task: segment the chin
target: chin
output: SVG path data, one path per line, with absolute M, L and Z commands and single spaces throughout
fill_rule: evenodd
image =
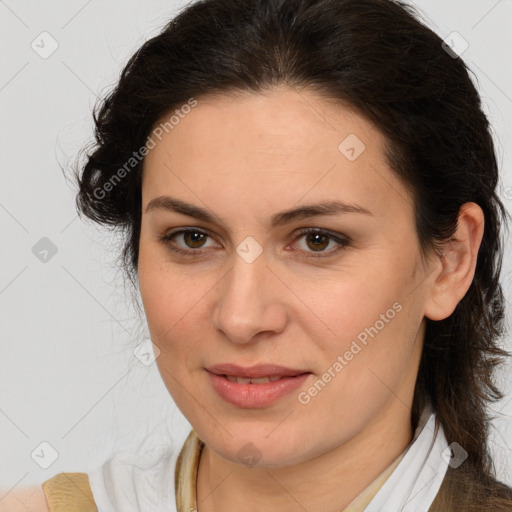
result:
M 246 424 L 239 426 L 238 430 L 226 423 L 226 429 L 231 435 L 224 431 L 221 439 L 216 435 L 203 437 L 210 449 L 222 457 L 232 462 L 250 467 L 273 468 L 289 466 L 300 463 L 309 458 L 308 454 L 311 449 L 307 445 L 308 440 L 312 439 L 305 430 L 302 436 L 288 425 L 276 428 L 277 423 L 271 426 L 266 422 L 259 425 L 254 424 L 250 426 Z

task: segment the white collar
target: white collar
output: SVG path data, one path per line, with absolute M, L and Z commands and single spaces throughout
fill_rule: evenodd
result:
M 422 413 L 412 440 L 403 458 L 391 475 L 366 507 L 364 512 L 380 512 L 384 511 L 403 512 L 427 512 L 439 491 L 449 465 L 451 452 L 441 424 L 436 421 L 436 416 L 429 402 Z
M 364 510 L 364 512 L 427 512 L 441 485 L 450 461 L 448 444 L 440 423 L 436 435 L 436 417 L 429 403 L 423 411 L 411 442 L 399 464 Z M 156 461 L 150 464 L 141 464 L 140 459 L 135 462 L 129 462 L 117 454 L 102 465 L 89 472 L 90 485 L 98 510 L 105 512 L 137 512 L 148 510 L 155 512 L 176 512 L 175 490 L 174 485 L 176 462 L 180 452 L 175 445 L 163 447 Z

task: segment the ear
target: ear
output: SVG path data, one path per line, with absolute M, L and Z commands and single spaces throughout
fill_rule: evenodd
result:
M 484 215 L 482 209 L 475 202 L 469 202 L 462 205 L 459 211 L 457 228 L 452 238 L 444 244 L 441 253 L 434 257 L 434 264 L 435 268 L 432 274 L 434 279 L 431 283 L 425 305 L 425 317 L 436 321 L 445 319 L 451 315 L 460 301 L 465 295 L 469 288 L 474 276 L 479 248 L 482 240 L 484 229 Z

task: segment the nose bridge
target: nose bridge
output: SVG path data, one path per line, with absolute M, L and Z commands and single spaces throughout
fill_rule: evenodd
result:
M 223 332 L 232 342 L 243 343 L 250 342 L 255 335 L 263 331 L 282 330 L 285 319 L 283 307 L 275 295 L 275 278 L 267 267 L 268 262 L 262 249 L 258 249 L 251 240 L 246 240 L 237 246 L 237 254 L 234 254 L 232 267 L 224 279 L 221 289 L 221 295 L 215 306 L 215 311 L 213 317 L 216 327 Z

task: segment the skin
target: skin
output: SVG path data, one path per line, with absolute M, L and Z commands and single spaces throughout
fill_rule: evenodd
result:
M 0 512 L 50 512 L 43 488 L 40 485 L 10 490 L 11 489 L 0 489 L 0 495 L 2 498 L 0 501 Z
M 203 97 L 147 154 L 143 168 L 141 229 L 138 267 L 140 291 L 152 340 L 161 352 L 156 361 L 165 385 L 176 403 L 205 444 L 199 467 L 197 489 L 199 512 L 323 510 L 340 512 L 403 452 L 412 439 L 411 408 L 427 318 L 438 321 L 450 315 L 471 284 L 483 231 L 483 213 L 475 203 L 466 203 L 461 209 L 455 240 L 446 245 L 444 254 L 422 258 L 415 228 L 411 193 L 391 170 L 384 156 L 383 134 L 361 116 L 308 90 L 299 91 L 282 86 L 263 93 Z M 251 409 L 235 407 L 216 395 L 204 368 L 227 361 L 245 366 L 267 362 L 313 372 L 302 387 L 269 407 Z M 365 329 L 373 325 L 397 302 L 402 308 L 307 405 L 299 402 L 298 393 L 309 389 Z M 347 213 L 298 219 L 277 228 L 270 225 L 271 216 L 281 211 L 327 200 L 339 200 L 364 207 L 373 214 Z M 208 222 L 164 209 L 145 210 L 150 201 L 165 194 L 208 210 L 225 223 Z M 311 238 L 297 231 L 307 227 L 320 228 L 351 239 L 344 249 L 329 237 L 319 239 L 323 244 L 319 252 Z M 355 134 L 367 148 L 352 162 L 337 147 L 350 134 Z M 251 264 L 238 255 L 236 247 L 250 235 L 264 250 Z M 165 244 L 159 238 L 179 228 L 199 229 L 208 235 L 199 244 L 181 234 Z M 246 466 L 237 453 L 248 443 L 252 443 L 258 459 L 255 465 Z M 173 246 L 203 253 L 199 256 L 183 256 L 169 249 Z
M 383 150 L 384 139 L 376 128 L 359 116 L 310 92 L 281 87 L 266 93 L 200 98 L 198 104 L 146 155 L 142 186 L 143 210 L 153 198 L 166 194 L 209 210 L 224 221 L 225 227 L 163 210 L 142 211 L 139 257 L 139 285 L 152 340 L 161 352 L 156 363 L 171 396 L 205 443 L 197 478 L 198 512 L 279 511 L 316 510 L 340 512 L 406 448 L 412 436 L 410 413 L 426 318 L 440 320 L 449 316 L 471 285 L 484 226 L 483 210 L 473 202 L 462 206 L 454 239 L 445 245 L 443 253 L 422 259 L 414 226 L 411 195 L 387 165 Z M 301 389 L 265 408 L 245 409 L 226 404 L 213 390 L 203 368 L 225 361 L 246 365 L 269 362 L 313 372 Z M 299 403 L 297 396 L 325 373 L 363 330 L 374 325 L 395 301 L 403 307 L 308 404 Z M 338 199 L 370 209 L 373 216 L 353 213 L 297 220 L 286 226 L 271 228 L 268 220 L 279 211 L 328 199 Z M 178 227 L 196 227 L 209 232 L 204 255 L 195 259 L 175 254 L 157 238 Z M 0 512 L 49 511 L 41 485 L 1 492 Z M 296 230 L 305 227 L 323 228 L 350 237 L 352 244 L 331 256 L 317 259 L 304 257 L 319 248 Z M 355 161 L 349 161 L 337 148 L 348 134 L 355 134 L 367 147 Z M 265 249 L 251 264 L 239 256 L 235 248 L 250 235 Z M 237 453 L 249 441 L 260 456 L 255 465 L 246 466 Z M 330 252 L 338 245 L 330 238 L 321 239 L 321 251 Z M 182 249 L 192 240 L 179 236 L 173 240 Z

